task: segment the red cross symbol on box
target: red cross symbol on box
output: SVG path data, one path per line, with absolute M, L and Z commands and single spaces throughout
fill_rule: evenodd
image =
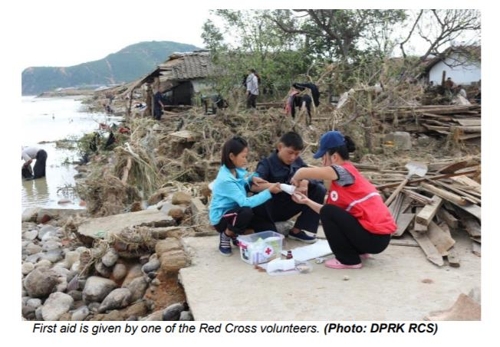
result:
M 264 251 L 264 253 L 268 256 L 272 255 L 273 251 L 273 248 L 269 247 L 267 247 Z

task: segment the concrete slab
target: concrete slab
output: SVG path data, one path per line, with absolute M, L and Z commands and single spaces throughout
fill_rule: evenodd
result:
M 83 235 L 95 238 L 106 238 L 111 235 L 121 232 L 124 228 L 145 225 L 154 225 L 157 227 L 172 225 L 176 223 L 167 223 L 173 219 L 165 213 L 154 209 L 141 210 L 143 211 L 132 212 L 104 217 L 90 219 L 81 224 L 78 229 L 78 232 Z
M 457 242 L 454 247 L 460 258 L 460 268 L 438 267 L 427 260 L 422 250 L 416 247 L 390 245 L 386 251 L 363 262 L 363 268 L 356 270 L 334 270 L 313 262 L 312 273 L 277 276 L 271 276 L 242 261 L 238 250 L 234 247 L 232 257 L 224 257 L 218 253 L 218 236 L 183 238 L 187 249 L 192 257 L 192 266 L 180 270 L 180 280 L 184 287 L 188 303 L 196 321 L 397 321 L 420 321 L 431 312 L 451 307 L 460 294 L 468 294 L 472 289 L 481 287 L 481 258 L 471 253 L 471 242 L 464 232 L 453 236 Z M 291 249 L 304 244 L 286 239 L 284 249 Z

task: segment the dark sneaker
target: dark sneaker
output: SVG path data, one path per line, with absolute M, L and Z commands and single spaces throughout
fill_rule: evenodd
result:
M 306 243 L 314 243 L 318 240 L 317 239 L 315 235 L 311 236 L 306 233 L 302 230 L 300 232 L 295 234 L 291 231 L 289 232 L 288 237 L 291 239 L 299 241 Z
M 220 233 L 220 238 L 219 251 L 222 255 L 227 256 L 231 256 L 232 254 L 231 241 L 231 237 L 227 236 L 224 231 L 223 233 Z
M 235 247 L 239 247 L 239 242 L 237 238 L 237 236 L 236 236 L 232 238 L 232 243 Z

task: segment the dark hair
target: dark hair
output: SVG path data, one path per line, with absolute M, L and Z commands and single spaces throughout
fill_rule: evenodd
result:
M 290 131 L 282 135 L 279 141 L 281 144 L 282 142 L 285 147 L 291 147 L 295 149 L 296 150 L 303 150 L 304 146 L 303 140 L 299 134 L 293 131 Z
M 344 145 L 343 145 L 328 149 L 327 153 L 331 156 L 335 153 L 338 153 L 343 160 L 349 160 L 349 153 L 355 151 L 356 147 L 351 137 L 347 136 L 344 135 L 345 143 Z
M 252 68 L 250 68 L 249 71 L 253 73 L 256 73 L 256 70 Z
M 237 155 L 243 151 L 248 145 L 247 141 L 241 137 L 235 135 L 234 137 L 225 142 L 222 148 L 221 164 L 225 165 L 228 169 L 234 169 L 235 167 L 231 159 L 230 158 L 230 154 Z

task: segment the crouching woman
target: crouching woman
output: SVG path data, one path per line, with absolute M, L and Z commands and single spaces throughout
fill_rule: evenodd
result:
M 294 175 L 291 181 L 297 187 L 302 179 L 314 179 L 330 181 L 326 204 L 322 205 L 311 200 L 302 194 L 296 192 L 293 198 L 296 202 L 308 205 L 313 210 L 319 213 L 326 238 L 335 257 L 325 262 L 325 266 L 336 269 L 357 269 L 362 267 L 361 259 L 367 258 L 371 254 L 378 254 L 385 250 L 389 244 L 391 236 L 396 230 L 397 226 L 390 212 L 376 188 L 359 172 L 349 160 L 349 152 L 355 151 L 355 145 L 351 138 L 343 135 L 337 131 L 330 131 L 321 136 L 319 149 L 313 156 L 317 159 L 322 158 L 323 167 L 307 168 L 300 168 Z

